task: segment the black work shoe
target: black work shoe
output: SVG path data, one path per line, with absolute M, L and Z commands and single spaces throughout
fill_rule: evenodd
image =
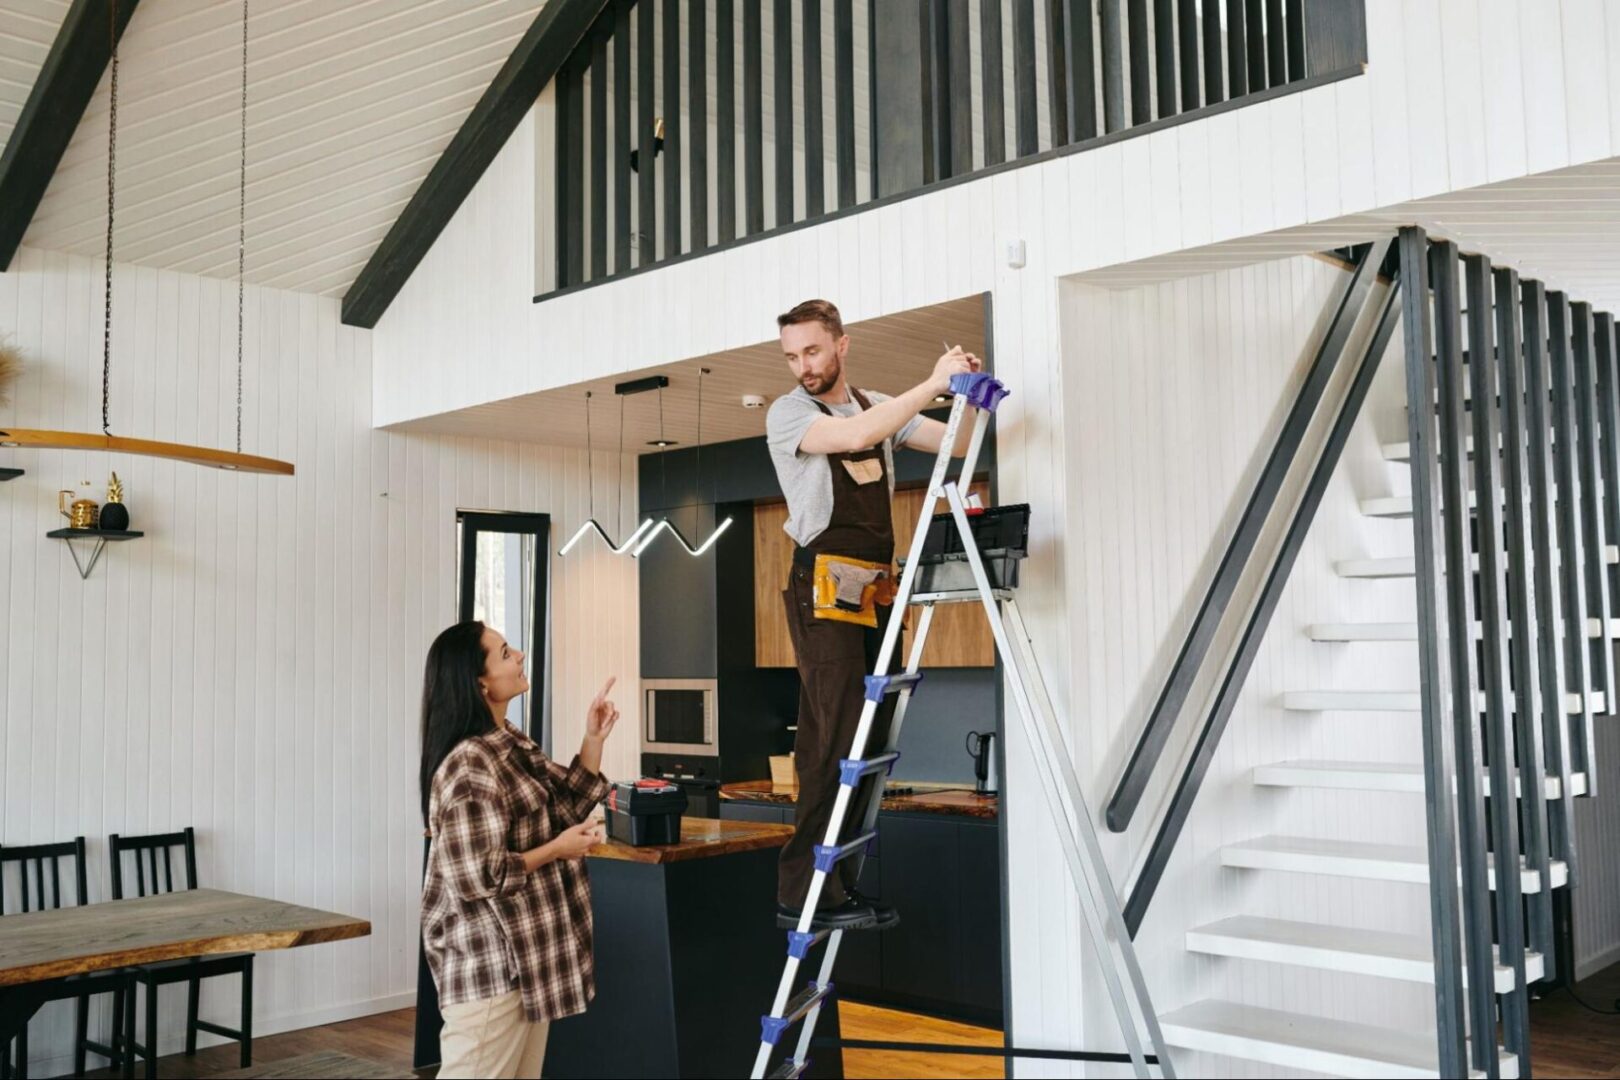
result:
M 851 897 L 837 906 L 818 910 L 812 918 L 811 931 L 836 930 L 887 929 L 898 924 L 898 914 L 891 908 L 883 907 Z M 796 929 L 803 909 L 779 903 L 778 907 L 777 924 L 781 929 Z
M 895 908 L 885 905 L 878 901 L 867 897 L 854 888 L 847 890 L 849 896 L 852 901 L 872 908 L 876 917 L 876 922 L 872 929 L 884 930 L 898 925 L 900 921 L 899 913 Z

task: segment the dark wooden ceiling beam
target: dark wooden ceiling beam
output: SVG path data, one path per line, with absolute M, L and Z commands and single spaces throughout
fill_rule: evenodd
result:
M 606 7 L 610 0 L 546 0 L 531 26 L 347 292 L 342 303 L 342 322 L 353 327 L 373 328 L 540 94 Z
M 114 11 L 111 0 L 74 0 L 0 157 L 0 272 L 9 268 L 50 181 L 109 62 Z M 139 0 L 119 0 L 116 7 L 116 34 L 120 40 Z

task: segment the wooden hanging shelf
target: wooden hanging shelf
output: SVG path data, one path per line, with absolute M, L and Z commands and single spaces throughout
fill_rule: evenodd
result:
M 290 476 L 294 474 L 294 464 L 273 459 L 203 447 L 100 434 L 11 428 L 0 431 L 0 446 L 36 449 L 96 450 L 170 459 L 229 471 Z

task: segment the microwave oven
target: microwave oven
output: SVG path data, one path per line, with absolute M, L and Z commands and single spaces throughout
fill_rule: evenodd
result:
M 650 753 L 705 754 L 717 754 L 716 722 L 717 716 L 717 681 L 713 679 L 643 679 L 642 684 L 643 705 L 642 750 Z

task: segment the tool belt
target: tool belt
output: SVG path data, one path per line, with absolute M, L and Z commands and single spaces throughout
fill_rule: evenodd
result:
M 872 628 L 878 625 L 876 606 L 893 604 L 897 588 L 891 564 L 820 553 L 799 547 L 794 554 L 794 564 L 812 569 L 813 600 L 812 613 L 815 618 L 848 622 Z

